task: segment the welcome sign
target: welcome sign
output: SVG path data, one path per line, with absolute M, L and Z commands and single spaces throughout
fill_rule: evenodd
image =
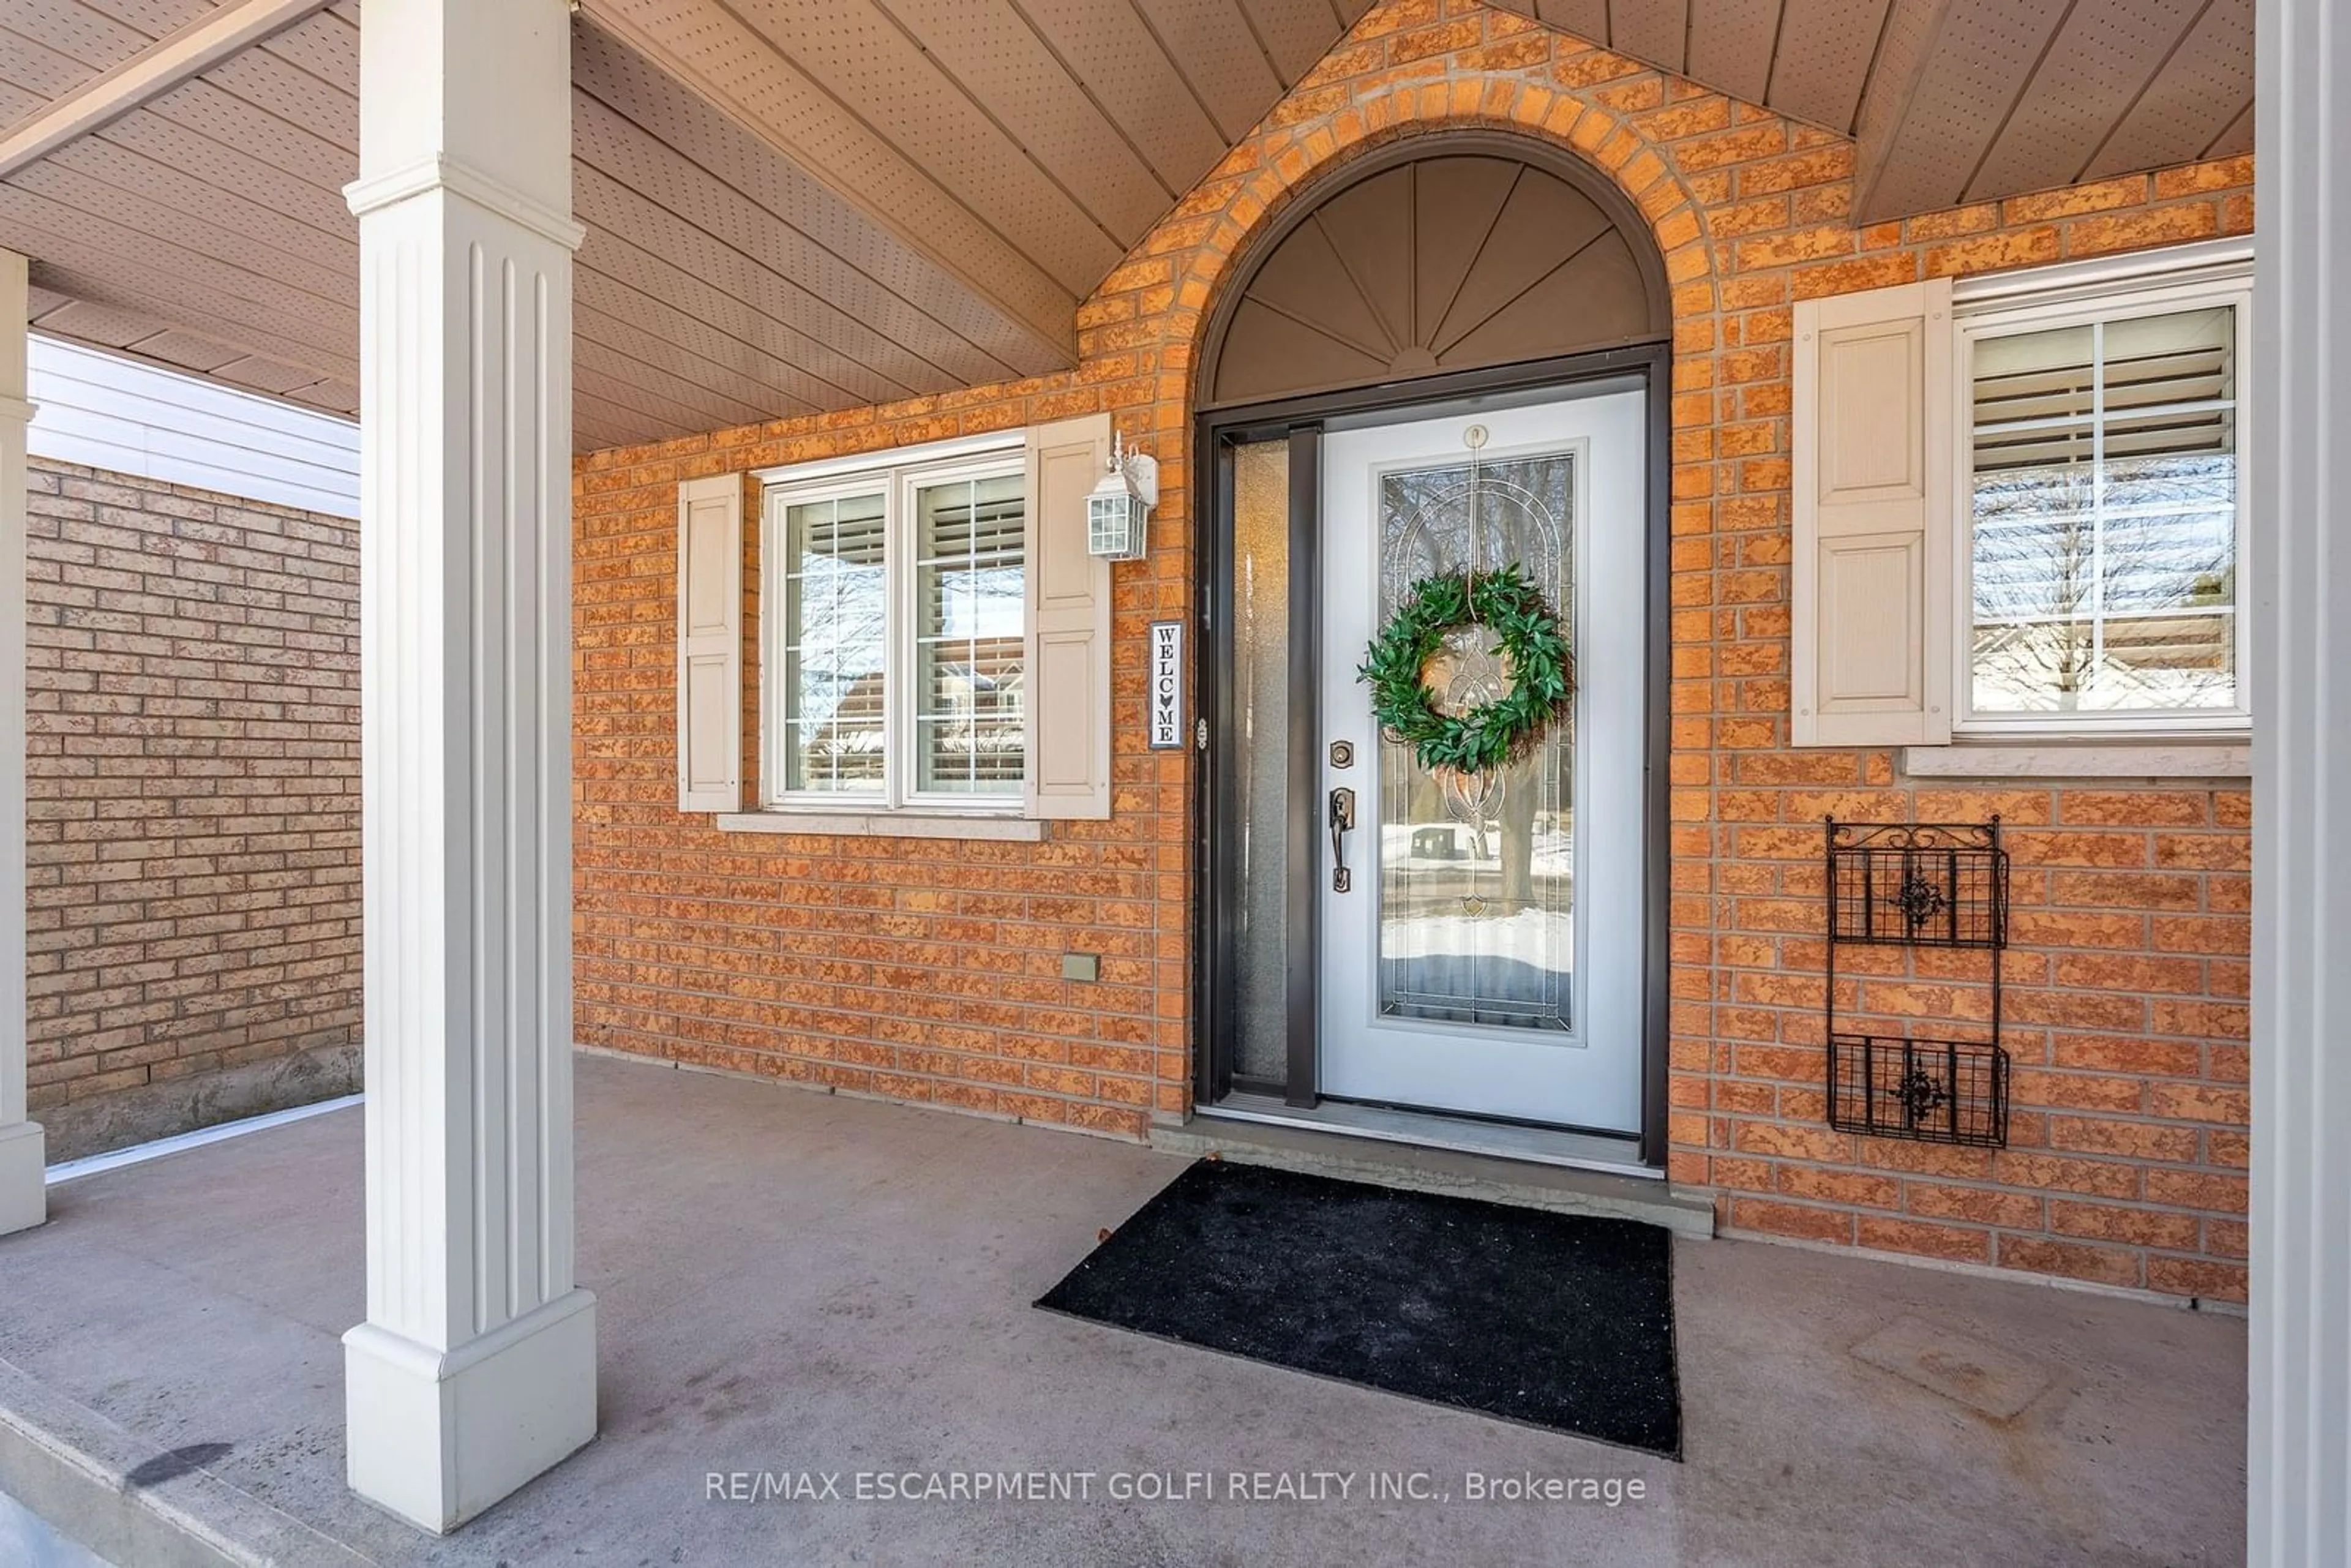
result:
M 1150 625 L 1150 675 L 1148 691 L 1149 746 L 1155 749 L 1180 748 L 1183 745 L 1183 690 L 1182 656 L 1184 628 L 1182 622 L 1160 622 Z

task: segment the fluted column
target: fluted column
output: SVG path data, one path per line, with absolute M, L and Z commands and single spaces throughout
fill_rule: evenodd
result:
M 43 1129 L 27 1119 L 26 804 L 26 541 L 27 495 L 26 439 L 33 408 L 28 399 L 28 262 L 24 256 L 0 249 L 0 1236 L 38 1225 L 46 1218 Z
M 360 232 L 362 701 L 368 1321 L 346 1334 L 350 1481 L 364 1496 L 431 1530 L 454 1528 L 572 1452 L 595 1435 L 594 1299 L 573 1283 L 569 789 L 571 251 L 569 15 L 562 0 L 369 0 L 361 29 L 360 177 L 346 191 Z
M 2248 1559 L 2256 1565 L 2351 1563 L 2351 10 L 2339 0 L 2262 0 L 2257 11 L 2257 256 L 2252 456 L 2255 742 L 2252 1304 Z

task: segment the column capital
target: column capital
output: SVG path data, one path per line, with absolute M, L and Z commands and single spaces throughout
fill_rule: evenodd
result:
M 360 218 L 432 192 L 445 191 L 528 229 L 569 250 L 576 250 L 584 239 L 585 228 L 566 214 L 460 160 L 441 154 L 351 182 L 341 191 L 351 212 Z

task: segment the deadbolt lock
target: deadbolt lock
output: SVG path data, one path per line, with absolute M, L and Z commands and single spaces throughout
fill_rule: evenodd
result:
M 1329 757 L 1330 766 L 1337 769 L 1352 768 L 1354 760 L 1354 749 L 1351 741 L 1334 740 L 1329 744 Z

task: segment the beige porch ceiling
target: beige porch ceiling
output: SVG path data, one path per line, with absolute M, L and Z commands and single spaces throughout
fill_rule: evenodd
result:
M 574 204 L 589 235 L 578 256 L 576 441 L 593 447 L 862 404 L 1065 368 L 1075 361 L 1075 305 L 1359 17 L 1370 0 L 584 0 L 574 31 Z M 0 244 L 32 255 L 38 328 L 343 413 L 357 408 L 357 231 L 340 190 L 356 173 L 358 0 L 11 0 L 0 13 Z M 2251 139 L 2252 0 L 1496 0 L 1554 26 L 1858 140 L 1861 217 L 1872 220 L 2244 150 Z M 228 53 L 217 42 L 238 26 L 280 29 Z

